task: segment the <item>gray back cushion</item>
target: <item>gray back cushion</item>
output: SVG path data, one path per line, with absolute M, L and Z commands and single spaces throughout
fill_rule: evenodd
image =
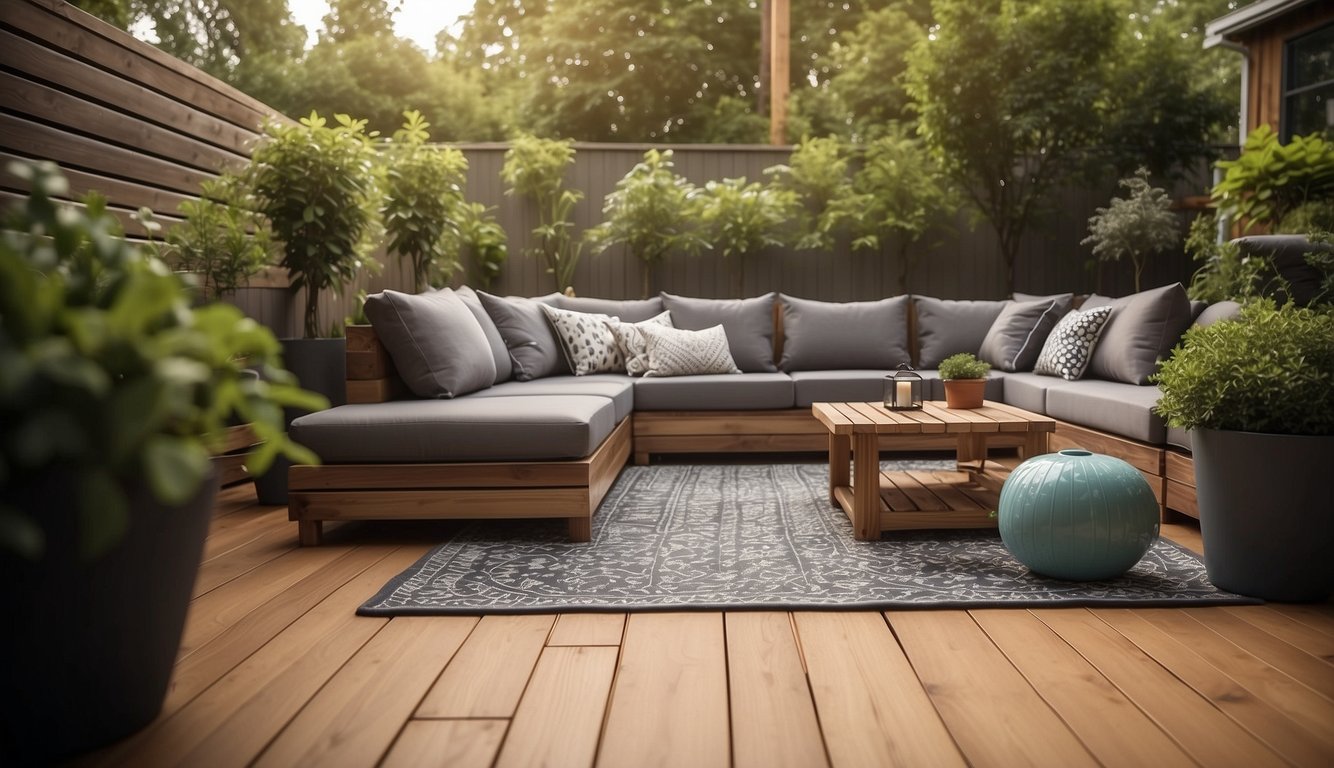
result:
M 1053 298 L 1008 302 L 990 328 L 979 349 L 978 357 L 1003 371 L 1011 372 L 1031 370 L 1039 355 L 1047 338 L 1065 311 L 1061 309 L 1060 298 Z
M 671 314 L 672 323 L 675 328 L 689 330 L 702 330 L 722 324 L 727 337 L 731 354 L 738 368 L 744 372 L 773 372 L 778 371 L 773 359 L 773 309 L 776 293 L 748 299 L 710 299 L 688 298 L 662 292 L 661 297 L 666 308 Z
M 496 376 L 495 364 L 485 334 L 473 314 L 459 297 L 447 289 L 418 295 L 388 291 L 368 296 L 364 306 L 366 314 L 404 382 L 413 393 L 423 398 L 452 398 L 491 386 Z
M 513 368 L 513 379 L 520 381 L 527 381 L 561 373 L 570 373 L 559 344 L 538 301 L 524 298 L 503 298 L 483 292 L 477 292 L 482 304 L 494 322 L 506 345 Z
M 934 369 L 948 356 L 962 352 L 977 353 L 990 328 L 1005 306 L 1006 301 L 966 301 L 946 300 L 914 295 L 918 343 L 918 368 Z
M 642 300 L 616 300 L 582 297 L 570 297 L 558 294 L 549 301 L 544 301 L 559 309 L 596 314 L 602 314 L 617 318 L 622 322 L 635 323 L 660 315 L 665 309 L 661 296 Z
M 779 367 L 784 372 L 837 369 L 868 369 L 893 370 L 901 363 L 911 362 L 908 344 L 907 324 L 909 301 L 907 296 L 860 302 L 824 302 L 780 295 L 784 336 L 782 356 Z
M 456 294 L 462 300 L 477 320 L 487 338 L 496 368 L 495 384 L 510 380 L 512 374 L 512 364 L 504 341 L 493 321 L 482 305 L 480 299 L 472 288 L 465 286 L 455 289 Z
M 1073 307 L 1074 293 L 1046 294 L 1029 294 L 1015 291 L 1012 296 L 1013 300 L 1017 302 L 1024 302 L 1035 301 L 1040 299 L 1053 300 L 1057 301 L 1057 308 L 1062 315 L 1067 312 Z
M 1149 376 L 1156 371 L 1159 359 L 1165 359 L 1192 321 L 1192 311 L 1184 288 L 1179 282 L 1116 299 L 1093 295 L 1084 303 L 1084 309 L 1100 306 L 1111 306 L 1113 310 L 1096 347 L 1087 372 L 1091 377 L 1134 384 L 1147 384 Z

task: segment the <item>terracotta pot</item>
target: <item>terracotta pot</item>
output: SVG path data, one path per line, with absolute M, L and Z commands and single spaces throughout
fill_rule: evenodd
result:
M 978 379 L 956 379 L 943 381 L 945 391 L 947 407 L 953 409 L 969 409 L 982 407 L 987 380 L 983 378 Z

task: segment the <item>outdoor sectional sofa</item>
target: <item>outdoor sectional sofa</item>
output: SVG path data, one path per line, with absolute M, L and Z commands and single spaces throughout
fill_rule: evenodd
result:
M 501 298 L 463 288 L 412 296 L 388 291 L 367 301 L 371 325 L 347 328 L 347 405 L 303 416 L 291 424 L 292 437 L 321 455 L 322 466 L 294 466 L 289 474 L 289 508 L 303 544 L 319 544 L 324 520 L 444 518 L 565 518 L 572 540 L 588 540 L 594 511 L 626 462 L 647 463 L 653 455 L 824 451 L 828 433 L 811 414 L 812 402 L 881 400 L 883 379 L 905 361 L 916 365 L 929 399 L 944 399 L 936 367 L 948 354 L 971 351 L 994 363 L 986 397 L 1057 419 L 1050 449 L 1078 446 L 1123 458 L 1142 472 L 1164 508 L 1195 515 L 1189 434 L 1168 429 L 1152 409 L 1159 392 L 1146 380 L 1191 323 L 1209 323 L 1237 311 L 1231 302 L 1206 307 L 1189 301 L 1178 283 L 1116 300 L 1092 295 L 1076 309 L 1073 295 L 1018 296 L 1008 301 L 958 301 L 902 296 L 871 302 L 822 303 L 773 293 L 744 300 L 695 299 L 667 294 L 637 302 L 551 296 L 535 299 Z M 1083 327 L 1057 321 L 1072 311 L 1106 319 L 1099 337 L 1078 380 L 1031 372 L 1052 328 Z M 895 441 L 895 450 L 951 449 L 953 436 L 925 435 L 911 442 Z M 1010 446 L 1002 435 L 991 447 Z

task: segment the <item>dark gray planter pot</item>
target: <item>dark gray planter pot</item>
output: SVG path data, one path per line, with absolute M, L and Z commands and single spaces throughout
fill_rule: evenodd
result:
M 1192 441 L 1204 559 L 1210 580 L 1218 587 L 1236 593 L 1281 602 L 1322 601 L 1334 593 L 1334 486 L 1327 475 L 1334 466 L 1334 436 L 1303 436 L 1200 429 L 1193 432 Z
M 144 487 L 129 489 L 130 519 L 124 538 L 102 557 L 89 561 L 78 553 L 80 524 L 75 502 L 78 484 L 68 471 L 53 470 L 0 501 L 18 508 L 40 521 L 46 537 L 45 556 L 35 562 L 0 552 L 0 581 L 5 592 L 6 630 L 0 634 L 0 658 L 5 666 L 5 695 L 0 706 L 0 765 L 47 764 L 114 742 L 144 727 L 160 713 L 179 645 L 216 493 L 216 477 L 209 477 L 192 499 L 182 506 L 164 507 Z
M 302 388 L 324 395 L 330 402 L 331 407 L 346 404 L 346 339 L 282 339 L 284 366 L 295 375 Z M 258 503 L 269 505 L 283 505 L 287 503 L 287 471 L 291 464 L 285 458 L 278 458 L 265 474 L 255 479 Z M 284 411 L 285 426 L 306 412 L 289 408 Z

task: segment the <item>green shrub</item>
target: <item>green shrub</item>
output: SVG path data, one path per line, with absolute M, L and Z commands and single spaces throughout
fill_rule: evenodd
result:
M 203 296 L 211 299 L 233 292 L 247 283 L 248 279 L 273 261 L 275 249 L 267 222 L 254 211 L 254 201 L 237 177 L 225 175 L 202 185 L 202 197 L 181 204 L 179 209 L 186 219 L 167 232 L 164 257 L 176 270 L 200 275 Z
M 938 368 L 939 374 L 942 380 L 987 378 L 991 368 L 991 364 L 980 360 L 970 353 L 958 353 L 948 357 L 941 362 Z
M 469 162 L 458 149 L 427 143 L 429 125 L 416 110 L 404 112 L 405 124 L 394 135 L 385 152 L 383 222 L 389 239 L 387 249 L 410 262 L 415 292 L 422 292 L 435 275 L 442 276 L 446 282 L 459 267 L 458 221 Z
M 1113 198 L 1108 207 L 1099 207 L 1089 221 L 1090 236 L 1081 241 L 1081 245 L 1092 245 L 1094 255 L 1102 261 L 1118 261 L 1128 257 L 1133 265 L 1135 291 L 1140 292 L 1142 272 L 1147 258 L 1153 254 L 1163 252 L 1177 245 L 1180 239 L 1176 215 L 1171 210 L 1172 200 L 1165 190 L 1152 186 L 1149 182 L 1149 171 L 1141 167 L 1135 175 L 1121 180 L 1119 184 L 1129 190 L 1126 198 Z
M 1216 166 L 1226 171 L 1224 178 L 1213 188 L 1212 196 L 1219 209 L 1246 220 L 1246 231 L 1256 226 L 1271 226 L 1281 221 L 1292 211 L 1311 202 L 1334 199 L 1334 143 L 1327 142 L 1318 134 L 1302 137 L 1293 137 L 1287 145 L 1280 144 L 1276 133 L 1267 125 L 1262 125 L 1249 133 L 1241 155 L 1236 161 L 1219 161 Z
M 470 265 L 473 276 L 482 287 L 489 289 L 492 283 L 501 273 L 508 256 L 508 242 L 506 233 L 492 214 L 495 209 L 476 202 L 462 204 L 458 211 L 458 234 L 461 258 Z
M 1174 427 L 1307 435 L 1334 435 L 1334 312 L 1288 305 L 1278 308 L 1272 301 L 1260 300 L 1244 307 L 1238 318 L 1191 328 L 1154 378 L 1163 393 L 1155 409 Z
M 571 290 L 574 272 L 581 256 L 582 244 L 572 236 L 574 224 L 571 218 L 575 207 L 583 198 L 583 192 L 563 188 L 563 179 L 567 166 L 574 162 L 575 151 L 570 141 L 542 139 L 529 135 L 523 135 L 514 139 L 505 154 L 501 174 L 508 187 L 505 194 L 514 194 L 532 199 L 538 208 L 539 224 L 533 231 L 539 246 L 533 251 L 547 263 L 547 271 L 553 274 L 559 291 Z

